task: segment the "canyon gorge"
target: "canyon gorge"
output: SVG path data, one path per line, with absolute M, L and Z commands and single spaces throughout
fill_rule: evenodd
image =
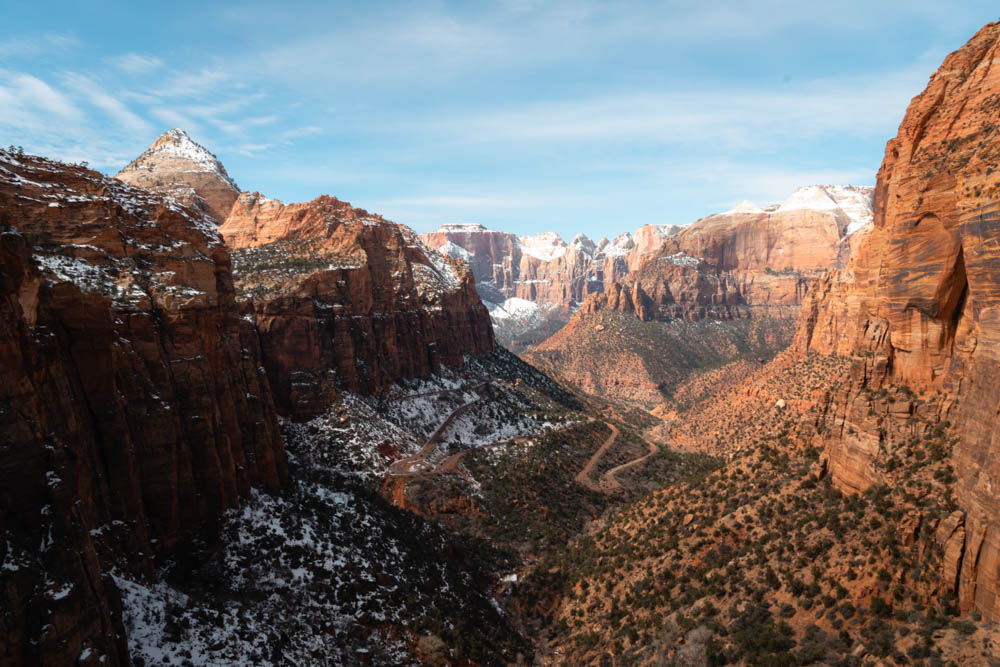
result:
M 0 155 L 0 666 L 169 664 L 548 665 L 1000 664 L 1000 435 L 1000 23 L 990 23 L 942 62 L 888 141 L 874 186 L 805 185 L 777 204 L 743 203 L 684 225 L 648 225 L 595 242 L 581 233 L 568 243 L 551 231 L 525 237 L 475 224 L 445 224 L 425 234 L 327 194 L 292 204 L 239 188 L 219 159 L 180 128 L 165 132 L 114 176 L 12 149 Z

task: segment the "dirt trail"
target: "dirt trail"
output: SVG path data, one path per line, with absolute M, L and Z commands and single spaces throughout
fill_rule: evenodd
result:
M 595 484 L 591 479 L 591 474 L 602 456 L 607 452 L 614 443 L 619 434 L 618 428 L 613 424 L 607 423 L 611 430 L 611 434 L 601 446 L 588 461 L 584 468 L 575 476 L 575 481 L 583 485 L 592 490 L 602 492 L 606 490 L 604 481 L 600 484 Z
M 431 471 L 422 468 L 433 454 L 443 433 L 462 412 L 481 400 L 482 396 L 477 398 L 457 408 L 446 419 L 435 431 L 416 454 L 395 462 L 388 467 L 388 474 L 395 476 L 411 476 L 421 474 L 439 474 L 452 472 L 473 484 L 478 484 L 461 465 L 462 459 L 472 451 L 527 442 L 531 438 L 526 436 L 482 446 L 453 454 L 440 461 Z M 611 434 L 589 460 L 583 469 L 575 477 L 576 482 L 592 490 L 604 493 L 614 492 L 621 489 L 621 485 L 614 476 L 621 471 L 641 464 L 656 452 L 658 448 L 655 444 L 648 442 L 649 452 L 638 458 L 615 467 L 602 475 L 599 483 L 595 483 L 591 478 L 593 472 L 600 460 L 615 443 L 620 433 L 618 428 L 612 423 L 606 422 L 611 430 Z M 490 383 L 485 382 L 471 389 L 477 393 Z M 415 466 L 421 467 L 414 471 Z
M 604 476 L 606 481 L 610 484 L 613 484 L 616 489 L 621 488 L 620 484 L 615 476 L 620 472 L 631 467 L 640 465 L 648 459 L 658 451 L 658 446 L 651 442 L 645 441 L 649 448 L 649 452 L 641 457 L 620 465 L 606 472 Z

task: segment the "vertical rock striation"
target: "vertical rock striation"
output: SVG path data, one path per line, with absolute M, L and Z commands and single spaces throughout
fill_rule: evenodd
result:
M 94 663 L 129 664 L 115 586 L 108 574 L 111 565 L 150 571 L 153 556 L 170 552 L 179 541 L 245 498 L 253 487 L 276 488 L 286 479 L 285 457 L 254 327 L 239 317 L 231 278 L 229 254 L 210 220 L 174 202 L 88 171 L 41 159 L 0 152 L 0 565 L 0 663 L 42 664 Z
M 995 428 L 1000 404 L 1000 142 L 1000 23 L 986 25 L 962 48 L 948 56 L 925 90 L 910 103 L 897 137 L 888 142 L 876 189 L 874 227 L 847 267 L 821 280 L 803 308 L 797 342 L 800 349 L 854 355 L 859 359 L 850 385 L 839 394 L 837 410 L 847 429 L 828 444 L 832 476 L 843 487 L 856 491 L 881 481 L 872 462 L 885 454 L 875 425 L 867 425 L 863 391 L 890 382 L 933 394 L 941 391 L 939 419 L 952 422 L 952 432 L 959 436 L 951 456 L 957 477 L 956 498 L 964 513 L 952 518 L 938 530 L 946 544 L 950 575 L 964 610 L 976 609 L 990 618 L 1000 617 L 1000 493 L 994 480 L 1000 479 L 1000 436 Z

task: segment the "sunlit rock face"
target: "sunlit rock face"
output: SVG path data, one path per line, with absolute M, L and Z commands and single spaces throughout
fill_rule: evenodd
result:
M 1000 565 L 1000 493 L 992 481 L 1000 477 L 1000 438 L 995 427 L 1000 398 L 1000 217 L 1000 68 L 1000 24 L 989 24 L 944 62 L 922 93 L 912 100 L 896 137 L 888 142 L 876 189 L 874 227 L 846 268 L 825 278 L 811 294 L 803 310 L 797 344 L 804 350 L 857 355 L 860 359 L 854 380 L 858 388 L 839 409 L 862 428 L 866 412 L 860 408 L 862 390 L 889 381 L 947 395 L 940 419 L 951 421 L 960 438 L 953 451 L 959 504 L 967 514 L 946 536 L 961 606 L 994 618 L 1000 615 L 998 576 Z M 880 482 L 869 461 L 880 455 L 879 447 L 846 436 L 832 441 L 828 447 L 834 479 L 845 488 L 857 490 Z
M 400 379 L 425 377 L 444 366 L 462 366 L 465 355 L 492 352 L 495 343 L 488 312 L 479 299 L 469 267 L 426 248 L 413 231 L 326 195 L 306 203 L 286 204 L 244 192 L 219 230 L 234 254 L 236 287 L 245 301 L 244 309 L 257 326 L 268 372 L 281 413 L 298 417 L 315 415 L 328 405 L 338 389 L 376 394 Z

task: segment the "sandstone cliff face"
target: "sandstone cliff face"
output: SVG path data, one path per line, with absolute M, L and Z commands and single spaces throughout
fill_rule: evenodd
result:
M 466 266 L 426 248 L 412 231 L 326 195 L 308 203 L 286 204 L 244 192 L 219 230 L 234 251 L 237 287 L 248 300 L 244 307 L 256 324 L 267 370 L 280 412 L 296 417 L 310 417 L 325 409 L 338 388 L 365 393 L 378 393 L 399 379 L 424 377 L 444 366 L 461 366 L 465 355 L 492 352 L 495 343 L 489 317 L 476 292 L 473 276 Z
M 648 225 L 631 234 L 623 234 L 611 241 L 603 238 L 598 244 L 583 235 L 577 235 L 569 244 L 550 232 L 525 237 L 489 230 L 478 224 L 463 225 L 445 225 L 435 232 L 421 235 L 421 240 L 431 248 L 451 257 L 464 260 L 472 268 L 482 298 L 491 304 L 502 304 L 506 299 L 516 298 L 543 304 L 556 304 L 567 311 L 580 303 L 590 294 L 601 291 L 605 285 L 622 279 L 639 264 L 643 256 L 656 250 L 668 238 L 677 233 L 680 227 Z
M 833 186 L 811 186 L 797 190 L 782 204 L 761 209 L 746 201 L 730 211 L 700 219 L 659 244 L 654 253 L 644 253 L 633 262 L 630 272 L 622 283 L 606 285 L 602 293 L 589 298 L 581 307 L 586 313 L 606 309 L 633 313 L 641 319 L 729 319 L 749 316 L 754 312 L 784 317 L 794 316 L 808 289 L 809 281 L 842 264 L 870 227 L 872 188 Z
M 4 613 L 0 615 L 0 663 L 63 664 L 129 663 L 114 584 L 107 575 L 110 564 L 150 571 L 153 556 L 170 551 L 182 536 L 237 504 L 254 487 L 275 488 L 285 480 L 285 457 L 253 327 L 239 317 L 230 274 L 230 258 L 212 223 L 175 203 L 83 169 L 0 151 L 0 490 L 0 575 Z
M 859 359 L 851 386 L 843 388 L 837 408 L 844 432 L 828 444 L 832 475 L 841 486 L 856 490 L 881 481 L 874 465 L 891 446 L 862 408 L 867 392 L 886 383 L 900 384 L 929 395 L 941 391 L 944 397 L 936 400 L 940 419 L 949 421 L 959 438 L 951 455 L 957 477 L 956 498 L 965 513 L 944 532 L 961 606 L 994 618 L 999 615 L 998 578 L 1000 563 L 1000 498 L 993 482 L 1000 476 L 1000 439 L 995 428 L 1000 399 L 1000 197 L 1000 138 L 997 121 L 1000 109 L 1000 24 L 989 24 L 944 62 L 923 93 L 912 100 L 896 138 L 888 142 L 876 189 L 874 228 L 847 268 L 822 280 L 805 305 L 797 342 L 800 349 L 853 354 Z
M 240 192 L 239 188 L 216 158 L 204 148 L 191 140 L 183 130 L 172 129 L 159 136 L 151 147 L 118 173 L 116 178 L 126 183 L 174 197 L 189 207 L 209 215 L 218 224 L 224 221 Z

